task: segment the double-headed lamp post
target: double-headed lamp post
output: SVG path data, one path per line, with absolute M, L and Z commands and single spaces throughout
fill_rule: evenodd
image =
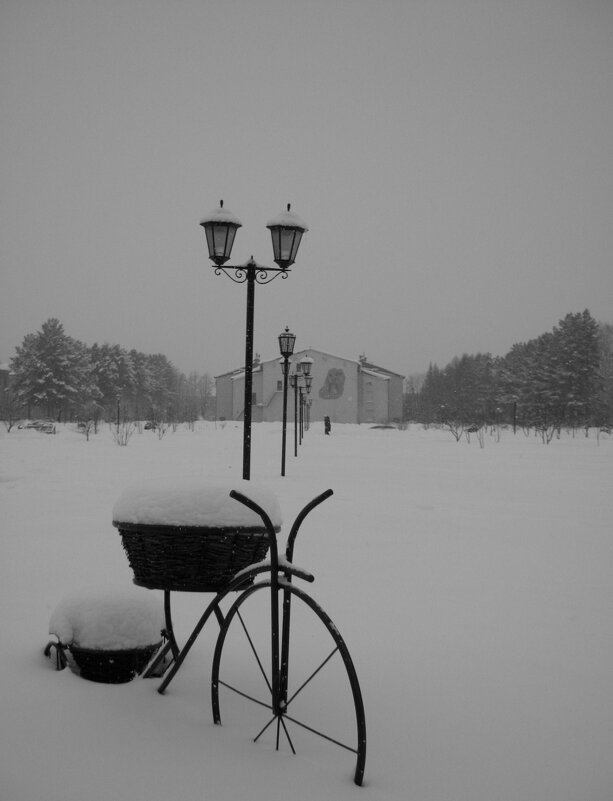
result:
M 230 257 L 236 232 L 242 225 L 241 221 L 228 210 L 223 208 L 223 200 L 219 207 L 201 219 L 200 224 L 205 230 L 210 260 L 214 262 L 216 276 L 223 272 L 236 283 L 247 283 L 246 337 L 245 342 L 245 370 L 243 456 L 243 479 L 250 479 L 251 444 L 253 343 L 254 297 L 255 283 L 267 284 L 280 274 L 285 278 L 295 260 L 302 236 L 309 228 L 287 205 L 287 210 L 268 222 L 266 227 L 271 231 L 274 260 L 278 267 L 261 266 L 256 263 L 252 256 L 244 265 L 225 265 Z
M 287 326 L 284 332 L 278 336 L 280 352 L 283 359 L 282 363 L 283 377 L 283 406 L 282 429 L 282 447 L 281 476 L 285 476 L 286 438 L 287 408 L 288 380 L 290 361 L 289 360 L 293 353 L 296 336 L 290 332 Z

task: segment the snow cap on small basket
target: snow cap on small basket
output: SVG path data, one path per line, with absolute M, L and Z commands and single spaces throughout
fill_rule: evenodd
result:
M 160 597 L 147 590 L 131 587 L 107 585 L 74 592 L 66 596 L 58 605 L 50 617 L 49 633 L 54 635 L 65 645 L 75 644 L 84 649 L 121 650 L 145 647 L 159 642 L 164 624 L 163 606 Z
M 279 503 L 275 494 L 268 488 L 252 481 L 240 480 L 213 481 L 189 479 L 165 479 L 134 486 L 125 490 L 113 507 L 113 522 L 147 525 L 212 527 L 221 526 L 262 526 L 263 522 L 259 515 L 235 499 L 230 497 L 230 491 L 234 489 L 252 500 L 265 511 L 276 530 L 280 527 L 282 521 Z

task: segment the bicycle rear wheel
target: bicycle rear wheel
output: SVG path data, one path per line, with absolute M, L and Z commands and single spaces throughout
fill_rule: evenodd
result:
M 311 596 L 292 584 L 283 583 L 278 592 L 279 633 L 277 670 L 274 666 L 271 623 L 271 579 L 253 585 L 238 597 L 227 613 L 216 644 L 212 672 L 212 701 L 214 721 L 221 724 L 219 692 L 223 692 L 225 719 L 238 723 L 251 734 L 254 741 L 271 743 L 278 750 L 283 742 L 294 753 L 305 751 L 312 758 L 326 762 L 334 758 L 339 749 L 354 753 L 356 762 L 354 782 L 362 785 L 366 752 L 366 731 L 363 701 L 354 665 L 344 640 L 328 615 Z

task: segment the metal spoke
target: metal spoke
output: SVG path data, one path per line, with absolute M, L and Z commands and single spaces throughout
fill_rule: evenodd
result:
M 287 702 L 286 709 L 290 704 L 296 697 L 313 679 L 339 650 L 336 646 L 331 653 L 327 656 L 319 666 L 303 683 L 293 694 Z
M 269 690 L 272 695 L 272 687 L 255 646 L 239 610 L 237 614 L 244 632 L 249 642 L 252 651 Z
M 260 737 L 269 727 L 273 722 L 277 716 L 273 716 L 268 722 L 261 730 L 256 736 L 253 741 L 253 742 L 257 742 Z
M 226 688 L 243 697 L 270 710 L 272 709 L 271 705 L 261 701 L 231 685 L 219 679 L 218 683 Z
M 357 749 L 349 746 L 315 729 L 288 715 L 283 716 L 288 720 L 297 725 L 324 739 L 337 745 L 353 753 L 358 753 Z
M 287 728 L 285 724 L 284 717 L 280 715 L 280 721 L 286 736 L 292 752 L 295 756 L 296 752 L 296 751 L 290 736 Z

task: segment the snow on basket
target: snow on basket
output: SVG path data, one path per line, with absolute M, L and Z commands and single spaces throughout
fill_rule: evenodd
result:
M 205 592 L 219 592 L 238 571 L 265 558 L 269 545 L 269 534 L 260 516 L 229 495 L 231 490 L 237 490 L 250 498 L 267 513 L 275 530 L 280 531 L 281 517 L 278 499 L 269 489 L 250 481 L 207 482 L 182 480 L 150 483 L 129 488 L 119 498 L 113 509 L 113 524 L 119 531 L 137 585 L 154 589 Z
M 162 631 L 164 627 L 163 607 L 159 598 L 133 587 L 102 587 L 71 594 L 60 602 L 50 618 L 49 633 L 56 636 L 61 645 L 68 648 L 83 678 L 102 683 L 126 683 L 141 673 L 161 644 Z

